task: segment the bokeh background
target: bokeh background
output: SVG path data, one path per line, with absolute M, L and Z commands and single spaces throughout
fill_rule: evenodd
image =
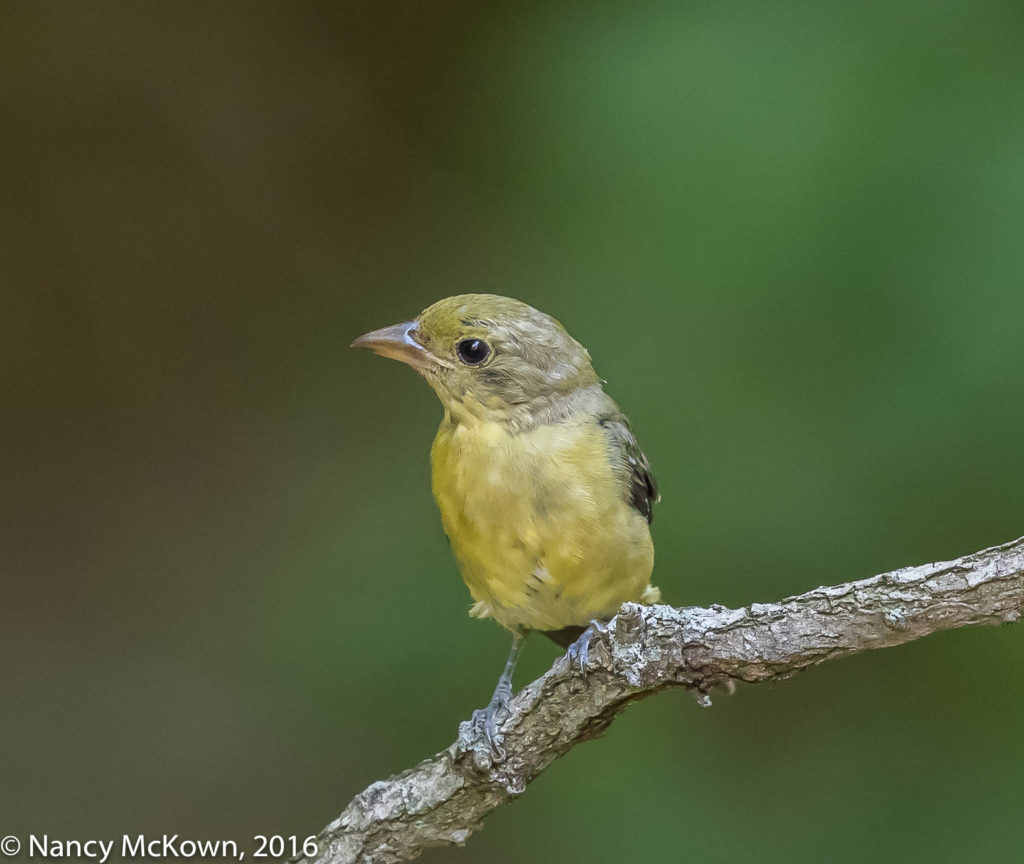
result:
M 470 290 L 513 294 L 555 315 L 587 346 L 654 464 L 665 498 L 655 513 L 656 581 L 674 604 L 743 604 L 977 550 L 1024 534 L 1024 5 L 1006 2 L 805 3 L 8 3 L 0 11 L 0 381 L 0 832 L 87 838 L 142 832 L 213 838 L 315 833 L 362 788 L 450 744 L 459 721 L 487 700 L 508 645 L 494 623 L 473 621 L 430 496 L 427 452 L 441 409 L 410 370 L 346 347 L 360 332 L 408 318 L 439 297 Z M 969 629 L 829 664 L 776 687 L 746 687 L 703 711 L 681 691 L 633 705 L 600 741 L 575 749 L 461 849 L 431 850 L 423 861 L 964 861 L 1020 861 L 1024 774 L 1024 628 Z M 528 642 L 519 682 L 546 670 L 556 649 L 538 636 Z

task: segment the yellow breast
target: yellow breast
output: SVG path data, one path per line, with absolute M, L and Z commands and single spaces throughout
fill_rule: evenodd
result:
M 645 518 L 628 504 L 621 479 L 610 461 L 609 444 L 600 426 L 590 418 L 574 419 L 514 433 L 498 423 L 466 416 L 456 423 L 446 415 L 432 447 L 433 491 L 461 571 L 475 603 L 471 615 L 496 618 L 504 627 L 550 630 L 611 616 L 625 600 L 656 602 L 658 592 L 648 584 L 653 564 L 653 547 Z

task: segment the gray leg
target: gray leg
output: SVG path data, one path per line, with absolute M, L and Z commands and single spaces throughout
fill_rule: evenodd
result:
M 499 711 L 507 711 L 512 695 L 512 677 L 521 649 L 524 636 L 523 631 L 517 630 L 513 632 L 513 642 L 505 666 L 489 703 L 486 707 L 473 712 L 473 724 L 481 729 L 493 752 L 503 757 L 504 753 L 498 742 L 499 738 L 496 728 L 496 722 Z

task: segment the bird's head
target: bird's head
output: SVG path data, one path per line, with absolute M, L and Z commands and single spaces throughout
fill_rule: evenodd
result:
M 496 295 L 468 294 L 443 299 L 424 310 L 416 319 L 365 334 L 352 343 L 354 347 L 367 347 L 382 355 L 405 362 L 425 376 L 445 406 L 455 417 L 470 416 L 522 424 L 526 417 L 534 416 L 579 390 L 600 385 L 586 349 L 570 336 L 557 320 L 520 301 Z

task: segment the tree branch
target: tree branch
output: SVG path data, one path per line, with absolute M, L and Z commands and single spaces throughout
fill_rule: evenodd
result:
M 488 747 L 468 721 L 461 724 L 458 739 L 447 749 L 392 778 L 369 785 L 319 836 L 317 862 L 402 862 L 416 857 L 425 847 L 464 843 L 489 812 L 517 795 L 554 760 L 579 743 L 597 737 L 626 705 L 672 685 L 690 688 L 701 704 L 710 705 L 708 691 L 716 686 L 783 679 L 820 662 L 865 650 L 901 644 L 935 632 L 964 626 L 1018 621 L 1024 605 L 1024 538 L 955 560 L 902 569 L 854 582 L 820 588 L 776 603 L 751 605 L 740 609 L 626 605 L 592 644 L 585 678 L 561 656 L 547 673 L 523 689 L 511 702 L 509 715 L 501 725 L 505 758 L 493 761 Z

